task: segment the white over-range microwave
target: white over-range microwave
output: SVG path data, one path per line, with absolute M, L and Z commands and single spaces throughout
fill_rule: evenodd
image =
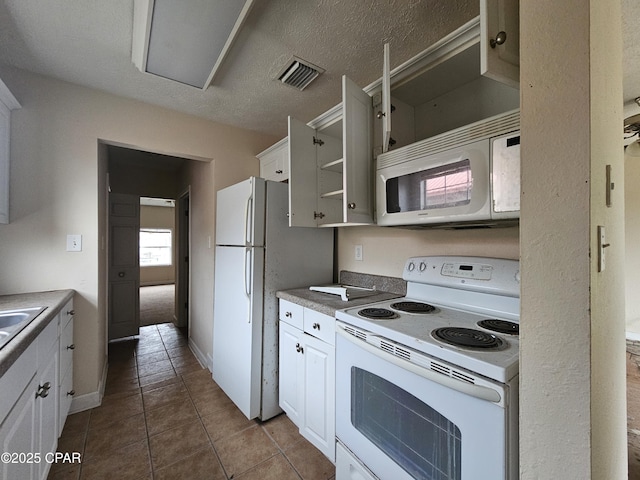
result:
M 445 226 L 487 226 L 514 223 L 519 219 L 520 201 L 520 136 L 519 110 L 514 110 L 450 131 L 380 155 L 377 159 L 376 175 L 377 225 L 396 226 L 440 225 Z

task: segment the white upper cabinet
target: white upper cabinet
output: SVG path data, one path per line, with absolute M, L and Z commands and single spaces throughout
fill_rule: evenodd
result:
M 11 110 L 20 108 L 20 105 L 3 82 L 0 79 L 0 224 L 5 224 L 9 223 L 9 207 L 10 167 L 10 114 Z
M 289 176 L 288 170 L 289 166 L 287 140 L 286 138 L 278 142 L 256 156 L 260 162 L 260 176 L 266 180 L 281 182 L 288 180 Z
M 519 55 L 518 0 L 481 0 L 481 15 L 462 26 L 408 61 L 389 72 L 389 47 L 385 45 L 383 63 L 383 75 L 380 81 L 365 90 L 374 95 L 374 110 L 378 119 L 374 128 L 374 151 L 375 155 L 397 148 L 512 110 L 519 108 Z
M 519 0 L 480 0 L 481 34 L 481 74 L 516 88 L 519 88 Z
M 342 82 L 343 101 L 337 110 L 332 111 L 315 125 L 311 126 L 289 117 L 288 147 L 289 151 L 289 226 L 330 227 L 351 224 L 373 224 L 372 173 L 372 136 L 373 114 L 371 97 L 343 75 Z

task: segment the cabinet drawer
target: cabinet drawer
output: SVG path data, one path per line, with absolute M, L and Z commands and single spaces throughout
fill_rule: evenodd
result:
M 74 344 L 73 339 L 73 329 L 74 323 L 72 318 L 63 329 L 60 336 L 59 352 L 60 366 L 60 376 L 63 377 L 72 365 L 73 361 Z
M 58 435 L 61 434 L 72 402 L 74 393 L 73 388 L 73 369 L 69 369 L 63 379 L 59 388 L 59 422 L 58 420 L 59 430 Z
M 284 322 L 289 324 L 303 331 L 304 319 L 304 307 L 288 301 L 284 300 L 280 300 L 279 305 L 279 319 Z
M 304 310 L 304 332 L 320 339 L 331 345 L 335 345 L 335 318 L 308 308 Z

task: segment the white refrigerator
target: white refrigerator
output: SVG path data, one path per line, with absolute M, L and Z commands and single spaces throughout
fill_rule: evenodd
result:
M 288 185 L 252 177 L 247 180 L 218 191 L 216 210 L 216 230 L 212 373 L 213 378 L 247 418 L 269 419 L 281 412 L 278 403 L 278 307 L 275 291 L 317 284 L 332 283 L 333 279 L 333 229 L 288 227 Z

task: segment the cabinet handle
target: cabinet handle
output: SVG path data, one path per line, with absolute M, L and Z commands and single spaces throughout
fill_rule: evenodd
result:
M 39 385 L 38 390 L 36 393 L 36 398 L 41 397 L 39 398 L 44 398 L 48 396 L 50 388 L 51 388 L 51 382 L 47 382 L 43 385 Z
M 356 208 L 356 204 L 354 202 L 350 202 L 349 204 L 348 202 L 348 208 L 353 210 L 354 209 Z
M 283 172 L 283 170 L 279 170 L 281 169 L 277 170 L 274 172 L 277 174 L 282 174 Z
M 501 31 L 496 35 L 495 39 L 491 38 L 489 42 L 492 49 L 496 48 L 497 45 L 501 45 L 505 43 L 507 36 L 506 32 L 502 31 Z
M 72 389 L 71 391 L 67 392 L 67 396 L 74 396 L 75 394 L 75 390 Z
M 75 315 L 75 310 L 72 309 L 72 310 L 65 312 L 68 314 L 66 315 L 73 316 Z
M 303 348 L 300 344 L 301 343 L 297 343 L 296 346 L 296 351 L 299 353 L 304 353 L 304 349 Z
M 122 278 L 125 277 L 125 272 L 118 272 L 118 277 Z
M 315 212 L 314 210 L 314 219 L 320 218 L 321 219 L 325 217 L 325 215 L 321 212 Z
M 68 345 L 67 348 L 66 346 L 67 350 L 73 350 L 75 349 L 75 345 L 74 344 L 70 344 L 72 345 Z
M 292 317 L 292 313 L 290 312 L 286 312 L 285 315 L 285 317 L 290 318 Z
M 320 329 L 320 324 L 318 323 L 314 323 L 312 326 L 312 328 L 319 331 Z

